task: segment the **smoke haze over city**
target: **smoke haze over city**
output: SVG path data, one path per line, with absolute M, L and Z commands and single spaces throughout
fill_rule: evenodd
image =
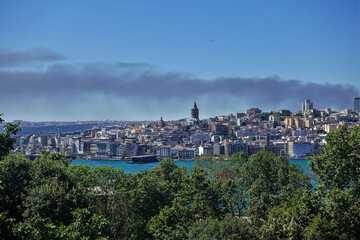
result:
M 258 107 L 264 111 L 276 111 L 281 108 L 294 111 L 301 110 L 301 102 L 306 98 L 310 98 L 318 109 L 329 107 L 336 110 L 352 107 L 353 99 L 359 95 L 360 70 L 359 1 L 300 1 L 280 1 L 270 4 L 265 1 L 248 1 L 216 3 L 195 3 L 185 2 L 177 5 L 166 3 L 146 3 L 140 4 L 129 2 L 87 3 L 84 10 L 82 1 L 76 2 L 67 1 L 51 4 L 45 1 L 31 3 L 15 4 L 10 1 L 4 1 L 0 10 L 0 30 L 3 34 L 0 40 L 0 109 L 8 120 L 18 119 L 35 121 L 48 120 L 100 120 L 104 119 L 121 120 L 157 120 L 162 116 L 167 120 L 188 117 L 188 111 L 195 99 L 201 111 L 200 118 L 245 111 L 252 107 Z

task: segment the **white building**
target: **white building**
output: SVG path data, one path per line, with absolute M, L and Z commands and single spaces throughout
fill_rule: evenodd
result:
M 201 146 L 198 148 L 199 154 L 199 156 L 204 155 L 211 154 L 213 153 L 213 149 L 211 145 L 207 145 L 209 146 Z

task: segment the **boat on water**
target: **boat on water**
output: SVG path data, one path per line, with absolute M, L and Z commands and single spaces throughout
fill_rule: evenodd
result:
M 144 155 L 140 156 L 133 156 L 131 159 L 131 161 L 125 163 L 132 164 L 142 164 L 155 162 L 159 162 L 159 161 L 155 155 Z
M 100 161 L 102 160 L 109 161 L 113 161 L 124 160 L 120 157 L 111 157 L 103 155 L 96 155 L 89 157 L 85 158 L 85 160 L 96 160 Z

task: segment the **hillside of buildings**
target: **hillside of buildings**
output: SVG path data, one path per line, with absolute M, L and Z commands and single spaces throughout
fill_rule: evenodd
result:
M 97 156 L 104 156 L 120 159 L 129 159 L 134 156 L 155 155 L 158 159 L 171 158 L 175 160 L 191 160 L 198 156 L 210 154 L 230 156 L 231 154 L 244 151 L 251 156 L 263 149 L 277 155 L 295 159 L 310 158 L 314 155 L 318 154 L 325 143 L 325 135 L 343 126 L 351 128 L 359 124 L 359 109 L 345 109 L 341 111 L 334 111 L 329 108 L 325 109 L 314 109 L 311 101 L 307 98 L 302 104 L 302 111 L 294 112 L 284 109 L 271 112 L 263 112 L 258 108 L 252 108 L 243 113 L 237 113 L 211 117 L 207 119 L 200 119 L 197 104 L 191 109 L 189 118 L 172 121 L 167 121 L 161 118 L 158 122 L 97 122 L 78 124 L 82 128 L 75 131 L 63 131 L 53 132 L 62 127 L 74 126 L 74 123 L 67 125 L 63 122 L 61 126 L 36 126 L 40 127 L 49 127 L 54 129 L 50 132 L 26 132 L 27 125 L 20 125 L 25 130 L 15 137 L 16 141 L 14 152 L 21 153 L 27 156 L 37 156 L 44 150 L 53 153 L 60 153 L 66 156 L 85 159 Z

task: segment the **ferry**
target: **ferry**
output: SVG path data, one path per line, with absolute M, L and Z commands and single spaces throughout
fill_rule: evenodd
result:
M 95 160 L 102 161 L 100 160 L 111 161 L 122 160 L 122 158 L 120 157 L 111 157 L 103 155 L 93 155 L 95 156 L 90 156 L 85 158 L 85 160 Z
M 140 156 L 133 156 L 131 159 L 131 161 L 125 163 L 134 164 L 142 164 L 154 162 L 159 162 L 159 161 L 155 155 L 144 155 Z

